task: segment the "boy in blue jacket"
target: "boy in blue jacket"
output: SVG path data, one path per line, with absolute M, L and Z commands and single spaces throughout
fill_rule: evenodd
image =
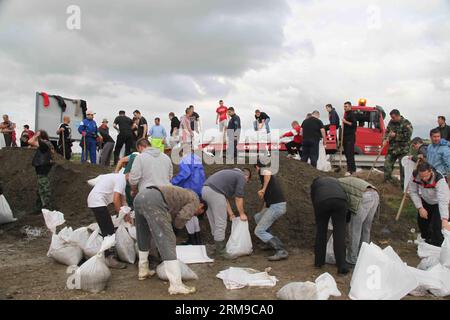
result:
M 176 176 L 172 178 L 171 182 L 173 185 L 194 191 L 201 199 L 201 191 L 206 178 L 202 160 L 199 156 L 189 150 L 188 153 L 183 156 L 179 165 L 179 172 Z M 198 218 L 195 216 L 185 225 L 188 233 L 188 241 L 184 244 L 201 245 L 202 243 L 200 233 L 200 227 Z

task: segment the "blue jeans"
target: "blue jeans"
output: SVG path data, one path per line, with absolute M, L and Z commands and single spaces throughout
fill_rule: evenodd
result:
M 96 164 L 96 149 L 97 143 L 95 138 L 86 138 L 86 149 L 87 155 L 84 154 L 84 148 L 82 145 L 82 157 L 81 162 L 86 162 L 89 155 L 91 162 L 91 164 Z
M 255 229 L 255 235 L 265 243 L 269 242 L 274 236 L 267 231 L 272 225 L 276 220 L 286 213 L 287 209 L 286 201 L 282 203 L 272 204 L 269 208 L 265 208 L 254 216 L 257 225 Z
M 270 118 L 266 119 L 265 120 L 265 124 L 266 132 L 269 133 L 270 133 L 270 128 L 269 124 L 270 122 Z M 258 125 L 259 123 L 256 119 L 253 124 L 254 124 L 254 130 L 257 131 L 258 131 Z

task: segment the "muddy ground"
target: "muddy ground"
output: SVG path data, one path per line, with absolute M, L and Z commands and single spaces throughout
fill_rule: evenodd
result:
M 29 165 L 33 154 L 33 150 L 3 149 L 0 153 L 0 179 L 6 196 L 18 221 L 11 224 L 0 226 L 0 299 L 171 299 L 167 293 L 168 284 L 155 277 L 143 282 L 137 280 L 137 265 L 131 265 L 125 270 L 112 270 L 112 276 L 105 292 L 94 294 L 66 289 L 66 267 L 58 264 L 46 257 L 50 241 L 50 235 L 46 230 L 42 216 L 32 214 L 35 197 L 35 170 Z M 309 195 L 309 186 L 314 178 L 326 174 L 313 169 L 308 165 L 295 160 L 288 160 L 281 156 L 279 178 L 282 183 L 288 202 L 288 213 L 271 228 L 288 246 L 290 256 L 288 260 L 279 262 L 267 262 L 266 257 L 270 252 L 260 250 L 258 240 L 254 239 L 255 251 L 252 256 L 239 258 L 235 261 L 217 261 L 211 264 L 192 265 L 192 269 L 199 275 L 200 280 L 189 282 L 197 287 L 198 293 L 185 298 L 194 299 L 275 299 L 276 292 L 284 285 L 293 281 L 312 281 L 323 272 L 329 272 L 334 276 L 343 295 L 341 299 L 347 299 L 351 275 L 337 276 L 335 266 L 328 265 L 318 271 L 313 265 L 314 217 Z M 51 177 L 55 208 L 65 214 L 66 225 L 76 228 L 94 222 L 93 216 L 86 206 L 86 201 L 90 188 L 85 181 L 100 174 L 110 172 L 110 168 L 74 163 L 59 159 L 52 170 Z M 398 186 L 383 185 L 381 175 L 374 174 L 372 180 L 381 191 L 382 201 L 380 216 L 375 219 L 373 228 L 372 241 L 383 247 L 390 244 L 408 265 L 416 266 L 419 261 L 416 254 L 416 247 L 406 242 L 416 237 L 410 231 L 412 227 L 417 229 L 413 210 L 409 203 L 399 222 L 395 222 L 394 217 L 402 194 Z M 272 268 L 272 273 L 280 280 L 275 288 L 250 288 L 230 291 L 226 290 L 221 280 L 215 277 L 218 272 L 231 266 L 250 267 L 261 271 L 268 267 Z M 251 218 L 260 206 L 260 201 L 256 194 L 260 183 L 254 176 L 246 189 L 245 210 Z M 207 220 L 201 221 L 203 237 L 208 243 L 207 248 L 212 257 L 213 248 Z M 227 166 L 223 165 L 206 165 L 207 176 Z M 44 231 L 40 236 L 30 238 L 26 231 L 37 227 Z M 184 239 L 183 233 L 178 239 L 181 243 Z M 238 167 L 249 167 L 249 165 L 238 165 Z M 252 219 L 249 227 L 254 228 Z M 430 296 L 424 299 L 437 299 Z M 183 299 L 183 297 L 176 297 L 172 299 Z M 367 174 L 363 172 L 361 178 Z

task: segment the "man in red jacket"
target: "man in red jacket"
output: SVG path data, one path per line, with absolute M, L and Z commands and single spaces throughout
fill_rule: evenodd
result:
M 292 130 L 282 135 L 281 138 L 288 137 L 294 137 L 294 139 L 288 143 L 286 143 L 286 147 L 288 152 L 288 158 L 293 158 L 297 160 L 300 160 L 302 141 L 301 131 L 301 127 L 298 122 L 299 121 L 293 121 L 291 125 L 292 125 Z

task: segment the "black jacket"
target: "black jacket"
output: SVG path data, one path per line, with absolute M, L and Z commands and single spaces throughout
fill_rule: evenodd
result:
M 63 98 L 60 96 L 55 95 L 54 97 L 57 101 L 59 105 L 63 112 L 65 112 L 67 107 L 65 102 Z
M 315 206 L 326 200 L 331 199 L 341 199 L 347 201 L 347 196 L 344 190 L 336 178 L 328 177 L 319 177 L 313 180 L 311 187 L 311 197 L 313 205 Z

